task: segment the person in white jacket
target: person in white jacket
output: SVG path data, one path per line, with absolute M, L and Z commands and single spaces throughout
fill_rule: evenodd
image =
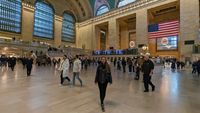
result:
M 79 76 L 81 71 L 81 61 L 79 60 L 79 56 L 77 55 L 75 60 L 73 64 L 73 85 L 75 85 L 75 79 L 76 77 L 79 81 L 82 87 L 82 81 Z
M 66 55 L 65 55 L 63 59 L 64 59 L 60 64 L 59 70 L 61 71 L 60 80 L 60 84 L 63 85 L 64 80 L 67 79 L 69 83 L 71 81 L 69 77 L 68 78 L 69 74 L 69 60 Z

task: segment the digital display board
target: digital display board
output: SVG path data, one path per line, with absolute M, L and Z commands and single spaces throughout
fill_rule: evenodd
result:
M 124 55 L 125 51 L 124 53 L 124 50 L 116 50 L 116 54 L 119 55 Z
M 138 55 L 138 49 L 136 48 L 128 48 L 130 49 L 125 49 L 117 50 L 113 49 L 107 50 L 96 50 L 92 52 L 94 56 L 95 55 Z
M 178 48 L 178 36 L 168 36 L 170 37 L 158 38 L 157 39 L 157 51 L 168 50 L 177 50 Z

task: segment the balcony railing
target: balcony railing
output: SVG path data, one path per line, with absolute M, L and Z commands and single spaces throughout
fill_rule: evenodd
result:
M 21 41 L 15 40 L 17 41 L 9 40 L 0 40 L 0 44 L 3 45 L 9 45 L 13 46 L 11 45 L 16 46 L 31 47 L 47 48 L 49 47 L 49 44 L 44 43 L 42 42 L 43 43 L 39 42 L 29 42 Z

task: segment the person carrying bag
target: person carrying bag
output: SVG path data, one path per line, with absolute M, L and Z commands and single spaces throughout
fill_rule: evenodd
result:
M 105 112 L 104 104 L 104 100 L 106 95 L 106 91 L 107 85 L 108 83 L 112 84 L 112 79 L 110 67 L 105 58 L 102 58 L 101 61 L 100 65 L 97 67 L 96 75 L 95 80 L 95 84 L 98 84 L 99 91 L 100 95 L 101 107 L 103 112 Z

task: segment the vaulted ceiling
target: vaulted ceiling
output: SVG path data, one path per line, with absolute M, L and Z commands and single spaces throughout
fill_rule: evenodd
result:
M 56 15 L 62 16 L 62 15 L 64 11 L 68 11 L 72 13 L 73 13 L 77 20 L 78 21 L 83 21 L 92 17 L 93 16 L 92 9 L 90 5 L 89 0 L 43 0 L 49 3 L 53 6 Z M 34 6 L 34 5 L 36 1 L 36 0 L 21 0 L 24 2 L 30 4 Z M 37 0 L 39 1 L 40 1 L 42 0 Z
M 56 15 L 62 16 L 63 12 L 65 11 L 69 11 L 74 14 L 74 17 L 75 15 L 77 21 L 83 21 L 93 17 L 94 14 L 93 9 L 94 11 L 93 6 L 91 6 L 91 1 L 92 1 L 92 3 L 96 1 L 95 0 L 22 0 L 24 2 L 30 4 L 34 6 L 35 2 L 38 1 L 45 1 L 49 3 L 53 6 Z M 110 8 L 113 9 L 115 7 L 119 0 L 108 0 L 109 5 L 113 7 Z M 101 0 L 103 1 L 105 0 Z

